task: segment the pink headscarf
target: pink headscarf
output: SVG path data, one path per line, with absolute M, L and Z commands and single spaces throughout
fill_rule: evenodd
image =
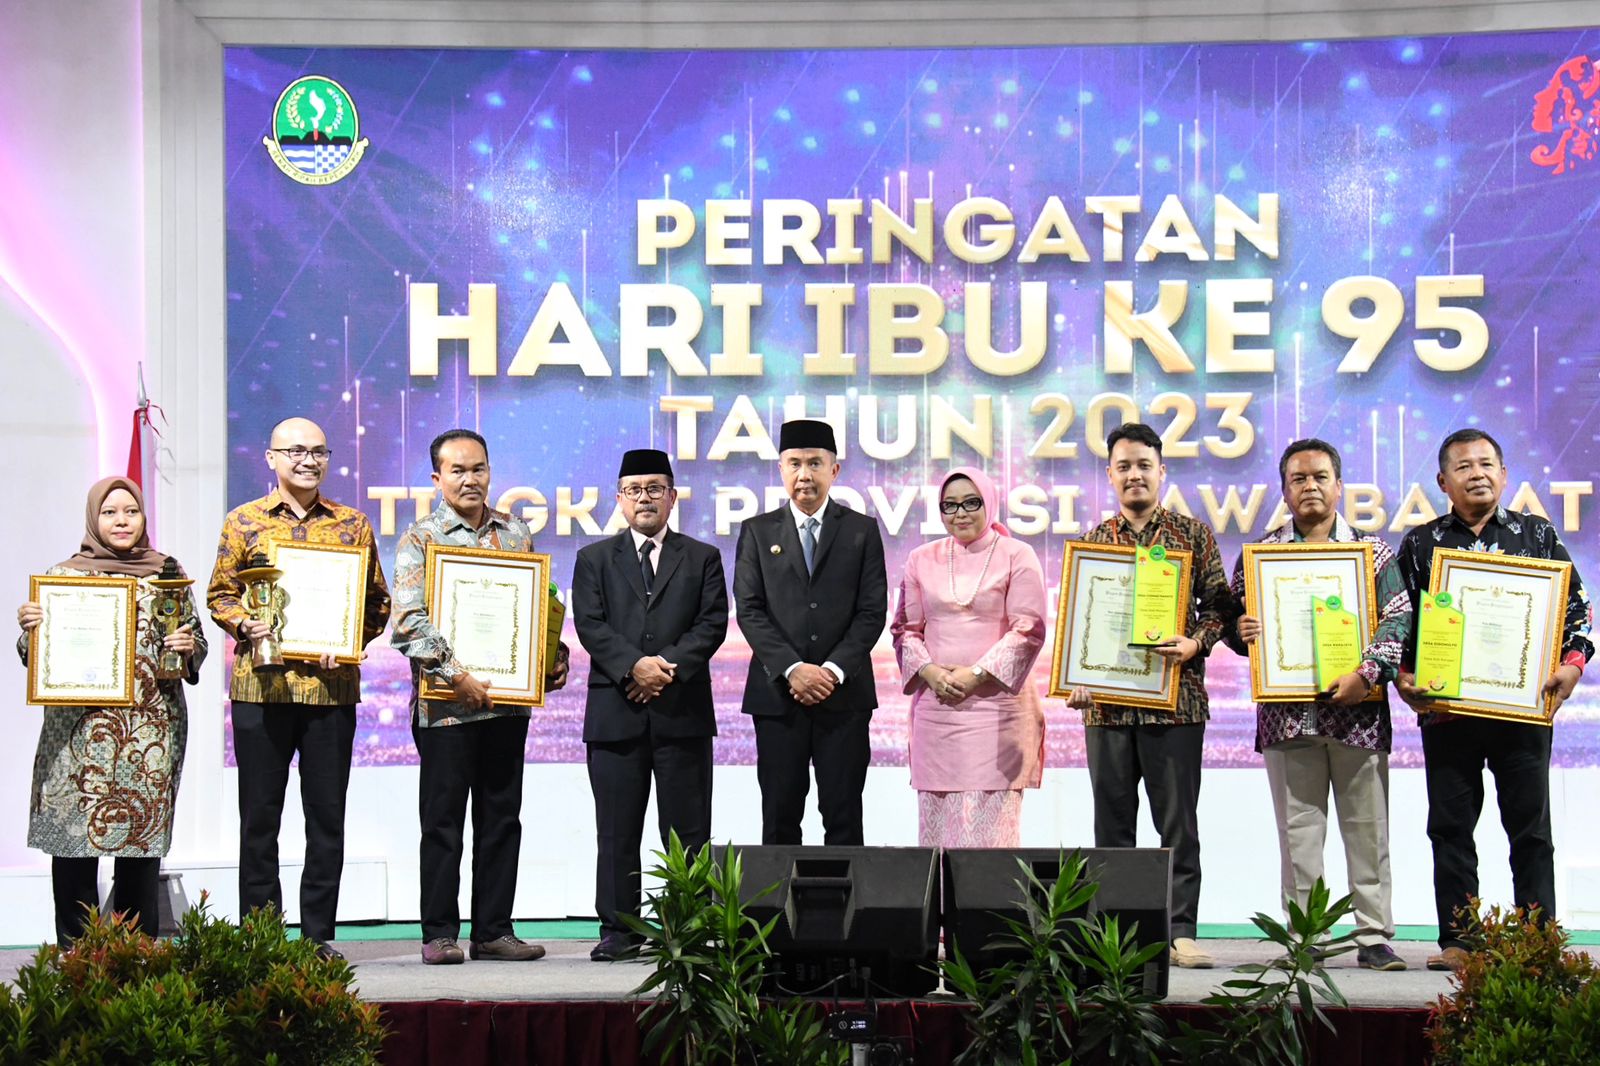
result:
M 1012 536 L 1001 520 L 998 491 L 992 480 L 982 471 L 974 467 L 959 467 L 951 470 L 940 483 L 939 490 L 941 499 L 945 488 L 954 479 L 965 479 L 971 481 L 977 489 L 984 503 L 985 512 L 989 522 L 989 527 L 1003 536 Z

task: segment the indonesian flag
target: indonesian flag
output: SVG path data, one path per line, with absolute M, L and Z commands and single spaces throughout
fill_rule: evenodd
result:
M 151 420 L 151 410 L 160 413 L 160 408 L 150 403 L 145 391 L 141 364 L 139 372 L 138 402 L 132 413 L 132 419 L 127 472 L 126 477 L 142 488 L 149 508 L 151 492 L 154 486 L 156 453 L 155 440 L 157 434 Z

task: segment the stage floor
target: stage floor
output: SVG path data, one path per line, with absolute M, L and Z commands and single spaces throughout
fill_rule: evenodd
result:
M 546 940 L 547 957 L 531 963 L 471 962 L 456 966 L 432 967 L 423 965 L 415 941 L 391 940 L 342 940 L 337 943 L 354 967 L 357 987 L 363 998 L 378 1002 L 451 1001 L 592 1001 L 625 1000 L 649 972 L 643 963 L 592 963 L 588 957 L 593 940 Z M 1404 972 L 1380 973 L 1357 968 L 1353 952 L 1330 961 L 1328 969 L 1352 1007 L 1416 1008 L 1430 1006 L 1436 997 L 1449 990 L 1449 974 L 1424 970 L 1424 960 L 1436 948 L 1426 942 L 1395 942 L 1395 948 L 1411 967 Z M 1232 966 L 1269 961 L 1273 952 L 1262 940 L 1210 939 L 1201 942 L 1219 964 L 1212 971 L 1171 969 L 1167 1003 L 1197 1003 L 1231 977 Z M 0 980 L 10 983 L 34 952 L 27 950 L 0 950 Z
M 339 944 L 355 967 L 358 988 L 362 997 L 379 1002 L 451 999 L 490 1001 L 524 1000 L 581 1001 L 626 999 L 650 971 L 643 963 L 593 963 L 587 957 L 593 941 L 546 941 L 547 957 L 532 963 L 468 962 L 460 966 L 430 967 L 420 963 L 420 946 L 398 942 L 351 942 Z M 1437 948 L 1423 943 L 1396 943 L 1396 951 L 1409 963 L 1407 971 L 1382 973 L 1357 968 L 1353 952 L 1330 961 L 1328 969 L 1352 1007 L 1426 1007 L 1449 989 L 1448 973 L 1426 971 L 1424 961 Z M 1197 1003 L 1220 987 L 1235 965 L 1269 961 L 1274 955 L 1267 945 L 1257 940 L 1203 940 L 1218 966 L 1210 971 L 1171 968 L 1168 1003 Z
M 339 945 L 354 969 L 359 996 L 374 1002 L 413 1002 L 444 999 L 465 1000 L 563 1002 L 627 999 L 649 971 L 639 962 L 589 962 L 593 940 L 544 940 L 549 955 L 535 962 L 468 962 L 457 967 L 427 967 L 421 963 L 421 944 L 403 940 L 340 940 Z M 1397 941 L 1395 949 L 1411 968 L 1397 973 L 1375 973 L 1355 966 L 1355 951 L 1332 960 L 1327 968 L 1352 1007 L 1427 1007 L 1450 988 L 1450 974 L 1430 972 L 1421 966 L 1435 948 L 1432 944 Z M 1197 1004 L 1231 976 L 1230 967 L 1272 959 L 1272 951 L 1260 940 L 1204 940 L 1205 948 L 1217 959 L 1215 970 L 1171 970 L 1166 1003 Z M 19 949 L 0 950 L 0 980 L 10 983 L 35 952 Z

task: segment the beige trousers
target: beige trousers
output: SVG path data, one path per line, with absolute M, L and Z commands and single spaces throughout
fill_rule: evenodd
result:
M 1353 899 L 1357 944 L 1362 947 L 1386 942 L 1394 936 L 1388 824 L 1388 753 L 1352 747 L 1320 736 L 1296 738 L 1267 748 L 1263 754 L 1276 815 L 1281 861 L 1281 889 L 1286 902 L 1291 899 L 1304 908 L 1312 886 L 1323 873 L 1330 790 L 1334 800 Z

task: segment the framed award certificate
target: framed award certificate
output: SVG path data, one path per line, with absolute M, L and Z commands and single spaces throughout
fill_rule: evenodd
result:
M 1151 649 L 1130 646 L 1128 639 L 1135 611 L 1135 573 L 1137 548 L 1072 540 L 1067 542 L 1057 611 L 1050 696 L 1065 698 L 1077 687 L 1085 687 L 1100 701 L 1117 705 L 1176 711 L 1181 665 L 1170 662 Z M 1192 552 L 1166 548 L 1163 557 L 1178 569 L 1178 636 L 1184 633 L 1190 610 Z
M 286 594 L 283 606 L 282 657 L 287 660 L 317 660 L 326 654 L 334 654 L 338 663 L 359 663 L 364 643 L 363 634 L 370 547 L 275 539 L 269 541 L 269 559 L 282 574 L 275 583 Z
M 550 555 L 429 544 L 426 549 L 424 597 L 429 618 L 446 640 L 459 664 L 487 687 L 494 702 L 532 706 L 543 706 L 549 621 Z M 425 675 L 421 695 L 428 699 L 454 700 L 450 687 L 436 683 Z
M 1307 701 L 1326 689 L 1318 683 L 1318 644 L 1330 645 L 1335 633 L 1319 633 L 1315 621 L 1318 602 L 1333 604 L 1342 622 L 1349 622 L 1362 649 L 1371 641 L 1377 623 L 1375 545 L 1369 542 L 1248 544 L 1242 550 L 1246 613 L 1261 622 L 1261 636 L 1249 646 L 1252 699 L 1257 702 Z M 1369 699 L 1382 696 L 1376 687 Z M 1354 615 L 1353 623 L 1343 615 Z
M 30 576 L 29 600 L 40 604 L 43 614 L 40 624 L 31 631 L 27 678 L 29 703 L 48 706 L 132 706 L 134 702 L 134 661 L 136 653 L 137 580 L 130 577 L 80 576 Z
M 1542 686 L 1559 664 L 1571 571 L 1569 562 L 1444 549 L 1434 550 L 1428 593 L 1435 611 L 1452 616 L 1457 625 L 1429 626 L 1434 619 L 1420 619 L 1417 658 L 1417 684 L 1425 689 L 1452 691 L 1458 695 L 1429 700 L 1429 708 L 1456 713 L 1550 725 L 1552 714 Z M 1430 630 L 1443 630 L 1443 639 L 1434 639 Z

